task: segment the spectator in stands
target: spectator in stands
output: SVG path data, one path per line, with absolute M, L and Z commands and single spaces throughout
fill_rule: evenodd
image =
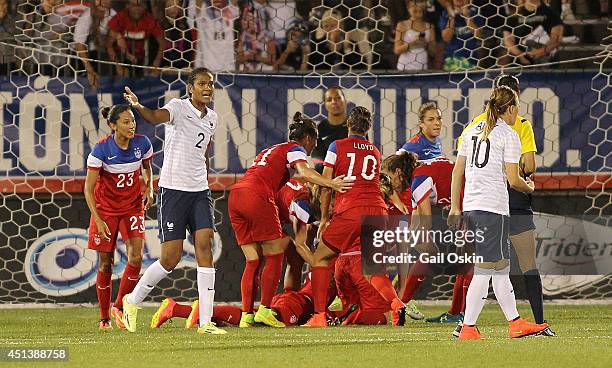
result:
M 248 0 L 242 9 L 240 23 L 241 29 L 238 41 L 237 60 L 238 69 L 242 71 L 273 71 L 276 61 L 276 44 L 273 35 L 269 27 L 269 15 L 265 8 L 265 0 Z
M 316 169 L 321 172 L 327 151 L 331 143 L 336 140 L 348 137 L 348 129 L 346 124 L 347 116 L 347 102 L 342 88 L 338 86 L 331 86 L 326 91 L 324 95 L 324 104 L 327 111 L 327 117 L 318 124 L 318 137 L 317 144 L 311 155 L 314 164 Z
M 288 40 L 286 44 L 281 44 L 279 50 L 282 50 L 277 61 L 276 69 L 282 71 L 306 71 L 308 68 L 308 64 L 310 52 L 310 45 L 308 29 L 305 25 L 300 23 L 291 28 L 287 33 L 286 39 Z
M 163 9 L 159 9 L 160 17 L 160 24 L 165 33 L 165 42 L 163 54 L 162 66 L 176 68 L 188 68 L 191 64 L 193 52 L 192 40 L 193 40 L 191 27 L 190 27 L 184 14 L 184 10 L 181 6 L 181 0 L 166 0 L 162 3 Z
M 283 1 L 277 1 L 267 2 L 266 9 L 269 19 L 269 27 L 277 44 L 287 44 L 289 35 L 287 31 L 291 29 L 301 21 L 297 18 L 296 2 L 292 0 L 285 0 Z
M 452 0 L 452 6 L 442 12 L 439 22 L 439 26 L 442 31 L 442 38 L 445 43 L 444 56 L 444 65 L 443 70 L 448 71 L 461 70 L 473 68 L 477 62 L 475 53 L 478 47 L 479 28 L 484 23 L 478 15 L 478 9 L 470 4 L 470 0 Z
M 0 42 L 13 43 L 15 42 L 16 28 L 16 13 L 9 0 L 0 0 Z M 0 75 L 7 75 L 10 71 L 15 69 L 15 64 L 16 60 L 15 55 L 16 49 L 10 46 L 0 45 Z
M 313 53 L 310 57 L 310 63 L 317 69 L 331 69 L 340 65 L 344 52 L 344 32 L 342 26 L 342 19 L 340 14 L 330 9 L 325 12 L 322 17 L 314 35 L 312 49 Z
M 107 60 L 106 47 L 107 38 L 109 30 L 108 23 L 112 17 L 116 16 L 116 11 L 111 6 L 112 0 L 96 0 L 92 3 L 91 8 L 87 8 L 79 18 L 75 26 L 74 35 L 75 48 L 85 68 L 88 80 L 90 85 L 95 88 L 97 85 L 100 71 L 109 71 L 108 65 L 96 65 L 96 63 L 86 59 Z
M 107 42 L 107 51 L 111 60 L 116 60 L 126 64 L 141 65 L 159 67 L 161 63 L 165 44 L 164 33 L 158 22 L 152 14 L 146 10 L 143 0 L 129 0 L 127 7 L 118 13 L 109 21 L 108 26 L 111 32 Z M 157 44 L 155 56 L 152 58 L 149 56 L 150 52 L 149 41 L 153 37 Z M 122 66 L 117 65 L 116 70 L 118 75 L 124 77 L 128 76 L 129 70 Z M 133 72 L 136 76 L 144 74 L 143 68 L 134 68 Z M 155 70 L 150 73 L 154 75 L 159 75 L 159 70 Z M 116 54 L 120 51 L 120 55 Z
M 410 19 L 402 21 L 397 24 L 395 35 L 394 53 L 399 56 L 397 64 L 397 69 L 401 71 L 406 70 L 423 70 L 428 69 L 428 46 L 435 44 L 435 32 L 432 25 L 424 21 L 424 13 L 426 2 L 409 0 L 407 3 Z
M 523 4 L 518 7 L 516 13 L 512 15 L 508 18 L 507 25 L 503 32 L 504 36 L 504 43 L 515 63 L 517 62 L 523 65 L 536 64 L 547 62 L 554 56 L 563 36 L 563 24 L 558 13 L 539 0 L 526 0 Z
M 189 0 L 188 11 L 188 21 L 191 27 L 197 31 L 197 35 L 196 50 L 194 60 L 194 67 L 204 67 L 214 72 L 232 71 L 236 70 L 235 43 L 237 33 L 234 29 L 234 22 L 238 18 L 239 12 L 237 4 L 237 0 Z
M 40 4 L 35 7 L 33 11 L 21 12 L 26 15 L 20 23 L 23 34 L 18 37 L 27 46 L 40 50 L 42 52 L 27 52 L 28 56 L 25 62 L 32 71 L 39 70 L 43 74 L 51 76 L 57 76 L 61 74 L 68 74 L 71 69 L 66 58 L 56 54 L 68 54 L 71 37 L 70 28 L 76 19 L 73 15 L 64 13 L 59 11 L 62 6 L 62 0 L 42 0 Z M 26 2 L 24 6 L 29 5 Z
M 427 0 L 427 5 L 424 18 L 426 22 L 434 25 L 435 35 L 435 43 L 433 55 L 430 61 L 430 69 L 434 69 L 438 70 L 442 69 L 443 64 L 445 44 L 442 39 L 442 29 L 440 26 L 440 17 L 445 9 L 450 9 L 452 5 L 451 0 Z

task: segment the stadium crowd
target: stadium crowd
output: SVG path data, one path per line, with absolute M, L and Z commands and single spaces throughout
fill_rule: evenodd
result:
M 212 71 L 317 72 L 336 72 L 366 70 L 418 71 L 423 70 L 454 70 L 542 63 L 559 59 L 559 47 L 562 42 L 580 42 L 565 21 L 576 21 L 575 13 L 582 17 L 598 17 L 608 13 L 608 0 L 560 0 L 552 1 L 530 0 L 427 0 L 343 1 L 236 0 L 0 0 L 0 50 L 0 73 L 5 74 L 14 69 L 37 70 L 44 74 L 70 75 L 73 70 L 85 71 L 91 84 L 95 85 L 99 76 L 144 75 L 145 69 L 100 63 L 95 60 L 120 62 L 126 64 L 178 68 L 206 67 Z M 81 61 L 68 60 L 64 54 L 77 54 Z M 35 49 L 14 49 L 9 45 L 14 43 Z M 160 71 L 152 69 L 145 72 L 156 76 Z

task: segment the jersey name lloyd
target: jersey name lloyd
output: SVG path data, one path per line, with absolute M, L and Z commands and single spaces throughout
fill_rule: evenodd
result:
M 363 150 L 367 150 L 372 151 L 374 150 L 374 146 L 372 144 L 362 143 L 353 142 L 353 148 Z

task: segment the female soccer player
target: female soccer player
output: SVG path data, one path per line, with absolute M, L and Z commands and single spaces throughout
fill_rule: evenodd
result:
M 441 142 L 439 138 L 442 126 L 442 116 L 441 111 L 435 102 L 428 102 L 420 106 L 418 113 L 419 123 L 419 133 L 406 142 L 398 151 L 397 154 L 404 152 L 412 152 L 417 154 L 420 161 L 427 161 L 442 156 L 442 151 Z
M 274 199 L 275 195 L 290 178 L 290 169 L 296 170 L 304 181 L 328 187 L 343 193 L 352 186 L 352 182 L 343 180 L 343 175 L 333 179 L 323 177 L 307 165 L 307 157 L 315 147 L 317 139 L 317 127 L 313 121 L 296 113 L 289 127 L 289 142 L 273 145 L 259 153 L 254 162 L 237 184 L 231 190 L 228 201 L 229 215 L 238 243 L 246 258 L 246 264 L 241 283 L 243 313 L 241 318 L 240 327 L 251 327 L 256 322 L 275 327 L 284 327 L 284 323 L 277 320 L 275 312 L 269 308 L 277 287 L 282 269 L 282 263 L 285 250 L 278 210 Z M 253 307 L 254 297 L 257 291 L 257 273 L 262 255 L 265 260 L 261 275 L 261 305 L 254 316 Z
M 487 298 L 490 280 L 492 279 L 494 293 L 509 323 L 509 336 L 514 337 L 521 337 L 537 333 L 547 328 L 548 324 L 534 324 L 521 319 L 518 313 L 509 274 L 508 224 L 509 214 L 507 183 L 513 188 L 521 192 L 530 193 L 535 189 L 533 182 L 524 180 L 519 173 L 519 164 L 521 147 L 518 135 L 510 126 L 515 123 L 519 107 L 518 95 L 508 87 L 502 86 L 494 89 L 487 105 L 487 121 L 474 125 L 465 132 L 452 175 L 451 194 L 451 208 L 448 221 L 450 227 L 458 228 L 462 211 L 466 227 L 484 239 L 475 243 L 476 255 L 482 258 L 482 262 L 476 264 L 472 281 L 468 290 L 465 317 L 459 338 L 463 340 L 482 338 L 475 324 Z M 461 206 L 461 190 L 465 174 L 465 186 L 463 200 Z
M 350 112 L 347 122 L 350 137 L 335 141 L 329 147 L 325 161 L 324 177 L 330 178 L 334 175 L 346 175 L 347 178 L 355 180 L 355 186 L 345 193 L 337 193 L 334 204 L 333 217 L 330 221 L 329 206 L 331 194 L 328 190 L 321 194 L 321 223 L 319 229 L 320 241 L 313 257 L 312 279 L 316 314 L 306 324 L 312 327 L 327 327 L 325 316 L 327 298 L 326 294 L 331 275 L 329 267 L 331 260 L 339 254 L 343 254 L 361 251 L 361 224 L 363 216 L 387 216 L 387 207 L 380 189 L 379 179 L 380 163 L 380 151 L 365 138 L 372 123 L 371 113 L 364 107 L 356 107 Z M 394 312 L 394 324 L 399 325 L 405 324 L 405 306 L 398 297 L 387 275 L 373 275 L 370 281 L 387 302 L 391 302 L 391 308 Z M 355 267 L 355 278 L 363 276 L 360 267 Z
M 535 255 L 536 253 L 535 226 L 531 204 L 531 195 L 508 188 L 510 213 L 509 236 L 518 258 L 520 268 L 523 273 L 525 284 L 525 288 L 533 314 L 536 323 L 545 323 L 542 286 L 541 278 L 537 268 Z M 525 118 L 517 115 L 515 124 L 510 127 L 517 132 L 521 143 L 521 158 L 519 163 L 520 175 L 526 178 L 531 176 L 536 170 L 535 154 L 537 150 L 533 128 L 531 122 Z M 519 79 L 511 75 L 500 74 L 494 81 L 494 87 L 507 86 L 512 89 L 515 93 L 520 94 Z M 471 121 L 464 129 L 465 130 L 476 124 L 486 120 L 486 113 L 482 113 Z M 541 336 L 557 336 L 550 327 L 541 332 Z M 462 135 L 458 140 L 458 147 L 461 143 Z
M 124 297 L 123 321 L 128 331 L 135 332 L 138 306 L 161 280 L 174 269 L 181 259 L 187 229 L 194 239 L 197 268 L 197 279 L 201 320 L 198 333 L 223 334 L 227 332 L 218 328 L 211 320 L 214 297 L 215 274 L 211 247 L 215 223 L 213 203 L 208 183 L 208 147 L 218 124 L 217 114 L 205 105 L 212 101 L 214 92 L 214 75 L 205 68 L 196 68 L 190 74 L 187 87 L 190 99 L 173 99 L 161 109 L 149 109 L 140 104 L 137 97 L 129 88 L 125 87 L 124 97 L 129 104 L 136 109 L 145 120 L 153 125 L 166 123 L 164 150 L 164 159 L 159 181 L 158 206 L 158 220 L 161 243 L 161 257 L 147 269 L 132 293 Z
M 109 310 L 112 291 L 111 286 L 112 269 L 117 238 L 120 232 L 126 245 L 128 258 L 128 262 L 122 276 L 117 298 L 111 310 L 117 325 L 122 329 L 121 314 L 123 296 L 132 291 L 140 273 L 145 230 L 144 219 L 144 210 L 149 208 L 153 203 L 152 171 L 151 167 L 152 145 L 146 136 L 135 134 L 136 124 L 133 113 L 128 105 L 117 105 L 101 109 L 102 115 L 114 133 L 99 141 L 94 147 L 87 160 L 87 173 L 84 191 L 86 201 L 91 213 L 89 232 L 88 248 L 98 251 L 99 263 L 96 285 L 101 317 L 99 329 L 112 329 L 109 316 Z M 145 182 L 145 189 L 143 194 L 140 179 L 141 167 Z

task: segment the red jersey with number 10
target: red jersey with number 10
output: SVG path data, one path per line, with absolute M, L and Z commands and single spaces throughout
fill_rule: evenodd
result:
M 379 207 L 386 208 L 383 195 L 380 189 L 380 184 L 379 175 L 380 171 L 381 155 L 378 149 L 364 137 L 358 136 L 351 136 L 347 138 L 335 141 L 329 145 L 324 165 L 333 168 L 333 176 L 345 175 L 345 179 L 354 179 L 354 183 L 353 187 L 344 193 L 337 192 L 334 203 L 334 214 L 339 214 L 351 208 L 358 207 Z
M 274 145 L 264 150 L 258 154 L 250 168 L 246 172 L 242 178 L 235 184 L 233 188 L 245 188 L 252 189 L 273 199 L 275 195 L 291 177 L 290 169 L 293 169 L 298 162 L 307 162 L 307 153 L 303 147 L 293 141 Z

